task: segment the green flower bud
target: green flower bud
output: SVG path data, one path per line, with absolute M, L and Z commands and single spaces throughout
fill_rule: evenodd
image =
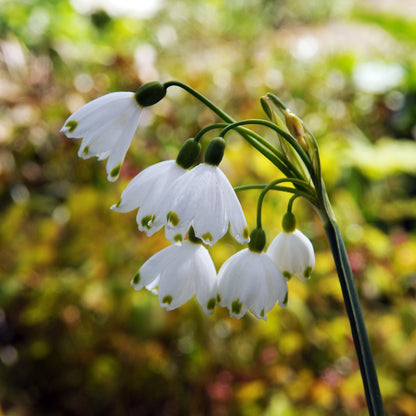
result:
M 250 235 L 250 240 L 248 246 L 249 250 L 255 252 L 259 252 L 260 254 L 263 250 L 265 246 L 266 242 L 266 238 L 265 233 L 263 229 L 258 227 L 254 229 L 253 230 Z
M 176 159 L 177 164 L 185 169 L 187 169 L 193 165 L 196 161 L 200 153 L 201 147 L 199 142 L 196 142 L 192 137 L 185 142 L 180 150 L 178 155 Z
M 205 155 L 205 163 L 216 166 L 218 166 L 221 161 L 222 160 L 225 148 L 225 142 L 223 138 L 221 137 L 215 137 L 210 143 L 207 148 Z
M 296 227 L 296 220 L 295 215 L 291 212 L 287 211 L 283 217 L 282 224 L 283 231 L 286 233 L 291 233 L 295 231 Z
M 154 81 L 143 84 L 135 93 L 135 98 L 138 104 L 142 107 L 146 107 L 151 106 L 155 104 L 164 98 L 166 94 L 166 89 L 162 83 L 158 81 Z

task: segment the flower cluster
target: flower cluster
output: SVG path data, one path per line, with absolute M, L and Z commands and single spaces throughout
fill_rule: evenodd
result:
M 233 317 L 241 318 L 249 309 L 257 318 L 266 319 L 266 315 L 277 303 L 283 308 L 288 302 L 288 279 L 295 275 L 302 279 L 308 279 L 314 266 L 313 244 L 294 226 L 294 215 L 289 210 L 283 221 L 283 231 L 273 240 L 268 249 L 264 251 L 266 241 L 263 229 L 258 225 L 249 235 L 245 216 L 234 189 L 219 166 L 224 154 L 225 142 L 223 137 L 217 137 L 209 142 L 203 162 L 198 163 L 200 149 L 199 138 L 190 139 L 185 142 L 175 160 L 162 161 L 143 170 L 134 177 L 122 193 L 120 201 L 110 208 L 116 212 L 128 212 L 137 209 L 137 227 L 149 236 L 164 228 L 165 235 L 172 245 L 157 253 L 143 264 L 130 283 L 137 290 L 144 288 L 158 295 L 161 306 L 168 310 L 181 306 L 195 295 L 205 313 L 210 314 L 216 305 L 227 307 Z M 107 159 L 107 174 L 110 181 L 117 180 L 125 156 L 139 122 L 142 108 L 155 104 L 165 96 L 167 86 L 156 82 L 143 85 L 136 93 L 124 92 L 112 93 L 88 103 L 67 119 L 62 130 L 70 138 L 82 138 L 78 156 L 85 158 L 96 156 L 101 160 Z M 242 250 L 228 259 L 217 272 L 206 246 L 212 246 L 227 233 L 228 229 L 240 244 L 248 243 L 248 248 Z

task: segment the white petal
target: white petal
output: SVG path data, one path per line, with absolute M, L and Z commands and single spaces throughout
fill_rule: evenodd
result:
M 196 247 L 194 258 L 195 266 L 195 279 L 196 297 L 206 314 L 212 314 L 216 300 L 217 278 L 216 269 L 207 249 L 201 245 L 192 244 Z
M 108 176 L 108 180 L 113 181 L 117 179 L 126 153 L 129 147 L 140 118 L 141 108 L 137 103 L 132 92 L 116 92 L 104 96 L 92 101 L 81 108 L 69 117 L 61 130 L 70 138 L 82 138 L 78 155 L 83 158 L 95 156 L 102 160 L 109 158 L 107 164 L 106 168 Z
M 302 279 L 309 277 L 310 273 L 314 266 L 315 261 L 313 248 L 312 244 L 308 238 L 302 234 L 299 230 L 296 230 L 292 233 L 288 233 L 282 232 L 273 240 L 268 249 L 267 253 L 272 259 L 286 277 L 290 277 L 292 275 L 297 275 Z M 305 272 L 309 276 L 304 276 Z
M 231 225 L 231 231 L 236 240 L 242 244 L 247 243 L 249 240 L 248 236 L 247 223 L 240 203 L 236 195 L 234 190 L 226 177 L 218 167 L 220 173 L 221 181 L 221 188 L 223 192 L 226 206 L 227 213 L 229 217 L 230 227 Z
M 91 131 L 97 129 L 104 123 L 112 119 L 119 110 L 124 111 L 130 100 L 134 100 L 134 93 L 130 92 L 116 92 L 107 94 L 88 103 L 71 115 L 65 122 L 61 130 L 68 138 L 80 138 L 84 137 L 86 133 L 91 133 Z M 67 122 L 76 122 L 76 126 L 73 124 Z M 139 110 L 141 108 L 136 104 Z

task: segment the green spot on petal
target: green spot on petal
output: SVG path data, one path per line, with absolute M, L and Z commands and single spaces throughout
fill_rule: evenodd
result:
M 311 268 L 310 266 L 306 268 L 304 272 L 304 277 L 308 279 L 311 277 L 312 270 L 312 266 Z
M 67 122 L 65 126 L 66 127 L 68 128 L 68 132 L 72 133 L 76 128 L 78 126 L 78 122 L 75 120 L 71 120 Z
M 209 310 L 213 310 L 216 304 L 216 302 L 215 298 L 211 298 L 208 302 L 207 305 L 207 309 Z
M 141 221 L 141 225 L 145 228 L 150 229 L 152 224 L 153 223 L 155 219 L 155 215 L 148 215 L 144 217 L 143 217 Z
M 89 146 L 87 146 L 83 149 L 82 154 L 87 155 L 89 154 Z
M 212 242 L 213 240 L 212 234 L 208 232 L 206 234 L 205 232 L 202 236 L 202 240 L 207 241 L 208 241 Z
M 121 164 L 117 166 L 112 169 L 110 173 L 110 176 L 114 178 L 118 176 L 120 172 L 121 168 Z
M 265 313 L 263 308 L 260 313 L 260 316 L 263 317 L 265 316 Z
M 173 211 L 169 211 L 167 215 L 167 221 L 171 223 L 173 226 L 177 226 L 178 225 L 180 220 L 177 214 Z
M 291 279 L 292 275 L 289 271 L 283 271 L 283 273 L 282 273 L 284 277 L 288 280 Z
M 234 301 L 233 301 L 231 305 L 231 309 L 232 313 L 236 314 L 236 315 L 240 314 L 242 308 L 242 304 L 238 299 Z
M 178 234 L 174 236 L 173 239 L 176 242 L 182 242 L 183 240 L 183 236 L 180 234 Z
M 117 202 L 116 207 L 117 209 L 121 204 L 122 200 L 121 199 Z
M 138 285 L 140 281 L 140 271 L 138 271 L 133 278 L 132 281 L 134 285 Z
M 248 239 L 249 235 L 249 232 L 247 226 L 243 231 L 243 238 Z
M 162 300 L 162 303 L 170 305 L 173 299 L 171 295 L 169 295 L 165 296 Z
M 288 292 L 287 292 L 284 299 L 282 303 L 284 304 L 282 305 L 287 305 L 288 303 Z
M 220 303 L 221 302 L 221 298 L 220 294 L 217 294 L 217 298 L 216 296 L 217 300 L 217 303 Z

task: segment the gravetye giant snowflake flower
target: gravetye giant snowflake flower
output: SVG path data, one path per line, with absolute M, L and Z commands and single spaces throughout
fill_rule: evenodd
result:
M 140 120 L 142 108 L 154 104 L 164 97 L 166 91 L 162 84 L 157 82 L 146 84 L 138 89 L 136 93 L 130 92 L 116 92 L 107 94 L 88 103 L 71 115 L 65 122 L 61 130 L 68 138 L 82 138 L 78 156 L 85 159 L 95 156 L 102 160 L 108 159 L 106 169 L 109 181 L 114 181 L 118 178 L 124 159 Z
M 157 253 L 144 263 L 130 283 L 137 290 L 145 287 L 153 293 L 158 294 L 160 305 L 167 310 L 172 310 L 182 305 L 195 295 L 206 314 L 212 313 L 216 303 L 216 272 L 215 267 L 207 249 L 198 242 L 191 234 L 190 238 L 179 245 L 172 245 Z
M 233 188 L 219 166 L 224 150 L 224 139 L 217 138 L 212 140 L 205 154 L 205 162 L 198 165 L 178 178 L 173 184 L 160 206 L 162 214 L 168 208 L 167 221 L 165 229 L 167 238 L 173 242 L 179 242 L 183 240 L 188 229 L 192 226 L 195 232 L 196 237 L 200 238 L 205 244 L 211 246 L 224 236 L 230 225 L 233 236 L 242 244 L 248 242 L 247 223 L 242 208 Z
M 162 228 L 165 222 L 167 213 L 167 209 L 161 202 L 164 196 L 175 180 L 187 171 L 173 160 L 160 162 L 145 169 L 133 178 L 122 193 L 120 201 L 111 207 L 114 211 L 121 212 L 128 212 L 133 210 L 139 208 L 136 219 L 140 231 L 144 231 L 149 236 Z
M 229 258 L 223 265 L 218 274 L 218 291 L 217 300 L 220 306 L 226 306 L 230 311 L 230 315 L 237 318 L 241 318 L 249 309 L 256 317 L 266 320 L 265 314 L 272 309 L 277 301 L 281 307 L 286 306 L 287 302 L 288 286 L 281 272 L 275 264 L 267 254 L 263 252 L 262 242 L 256 247 L 256 238 L 252 233 L 258 233 L 263 234 L 262 230 L 255 229 L 251 234 L 249 248 L 242 250 Z

